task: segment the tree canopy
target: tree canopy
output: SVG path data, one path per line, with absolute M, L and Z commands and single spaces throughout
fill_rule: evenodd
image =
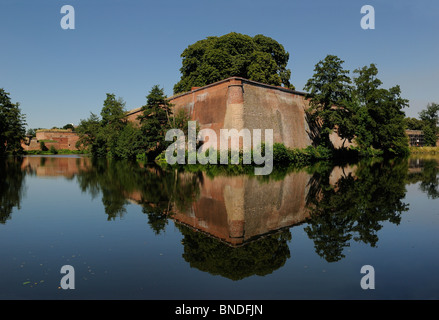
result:
M 439 134 L 439 104 L 435 103 L 431 103 L 427 105 L 426 109 L 422 110 L 419 114 L 420 118 L 424 123 L 422 130 L 424 131 L 424 141 L 426 145 L 431 146 L 436 146 L 437 141 L 438 139 L 437 135 Z
M 88 148 L 91 153 L 95 156 L 115 156 L 118 144 L 118 140 L 127 124 L 126 118 L 125 103 L 121 98 L 117 98 L 113 93 L 107 93 L 100 115 L 101 115 L 101 120 L 96 114 L 92 113 L 89 118 L 85 120 L 81 120 L 76 130 L 79 136 L 77 147 L 81 147 Z
M 401 97 L 401 91 L 398 85 L 387 89 L 381 88 L 382 82 L 377 78 L 378 70 L 374 64 L 357 69 L 353 72 L 358 75 L 354 78 L 355 87 L 355 96 L 360 103 L 357 113 L 357 124 L 356 140 L 361 147 L 372 147 L 392 155 L 403 155 L 408 153 L 408 139 L 405 132 L 405 114 L 402 109 L 408 106 L 408 100 Z
M 219 37 L 211 36 L 206 38 L 188 46 L 181 55 L 182 59 L 182 66 L 180 70 L 182 76 L 180 80 L 174 87 L 174 93 L 190 91 L 191 87 L 198 87 L 207 85 L 234 76 L 278 86 L 283 85 L 288 88 L 295 88 L 290 82 L 291 71 L 286 68 L 289 58 L 289 53 L 285 51 L 284 47 L 272 38 L 260 34 L 253 37 L 233 32 Z
M 21 142 L 24 138 L 26 133 L 25 126 L 25 116 L 20 112 L 19 103 L 12 103 L 8 93 L 4 89 L 0 88 L 0 156 L 9 153 L 16 154 L 22 152 Z
M 335 126 L 340 124 L 340 120 L 346 117 L 339 117 L 339 113 L 348 110 L 346 101 L 350 99 L 350 86 L 351 80 L 348 75 L 349 71 L 343 69 L 342 64 L 345 62 L 333 55 L 329 55 L 323 60 L 318 62 L 315 67 L 313 77 L 308 80 L 304 88 L 308 92 L 307 96 L 310 100 L 310 109 L 308 110 L 311 122 L 320 129 L 318 131 L 314 140 L 316 144 L 326 147 L 330 147 L 331 143 L 329 137 Z M 340 110 L 341 105 L 346 108 Z
M 158 85 L 154 85 L 148 95 L 146 104 L 141 108 L 142 114 L 138 117 L 141 125 L 140 129 L 142 133 L 142 140 L 146 154 L 149 159 L 153 160 L 166 148 L 167 142 L 165 141 L 166 131 L 171 128 L 171 121 L 172 111 L 171 106 L 164 93 L 164 89 L 159 87 Z
M 325 59 L 317 63 L 314 71 L 314 75 L 309 79 L 304 88 L 308 92 L 307 96 L 310 100 L 310 107 L 308 117 L 313 129 L 313 138 L 317 145 L 332 148 L 332 144 L 329 138 L 330 134 L 335 131 L 342 138 L 355 143 L 363 151 L 370 148 L 379 150 L 385 154 L 393 156 L 404 155 L 408 154 L 408 141 L 405 131 L 406 124 L 405 115 L 402 109 L 408 105 L 408 100 L 402 98 L 400 87 L 396 86 L 389 89 L 381 88 L 382 82 L 377 78 L 378 70 L 374 64 L 354 70 L 355 77 L 349 77 L 350 72 L 342 67 L 343 61 L 334 55 L 328 55 Z
M 152 161 L 163 151 L 169 143 L 165 141 L 166 131 L 172 127 L 182 129 L 187 131 L 187 122 L 190 116 L 184 112 L 177 112 L 174 116 L 172 106 L 168 101 L 164 93 L 164 89 L 155 84 L 146 97 L 146 104 L 141 107 L 141 115 L 138 117 L 139 125 L 128 121 L 125 106 L 125 101 L 121 98 L 116 98 L 115 94 L 107 93 L 104 103 L 99 116 L 93 113 L 91 113 L 88 119 L 81 120 L 75 131 L 79 134 L 79 139 L 76 146 L 88 151 L 95 157 L 105 157 L 117 159 L 136 159 Z

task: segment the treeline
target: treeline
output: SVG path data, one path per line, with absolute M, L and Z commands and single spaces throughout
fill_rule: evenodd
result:
M 404 156 L 409 153 L 408 138 L 405 132 L 405 115 L 403 108 L 408 107 L 408 100 L 401 97 L 401 91 L 399 85 L 388 89 L 381 88 L 382 81 L 377 78 L 378 70 L 374 63 L 354 70 L 351 78 L 350 71 L 343 68 L 344 61 L 333 55 L 328 55 L 325 59 L 317 63 L 314 70 L 314 75 L 307 82 L 304 89 L 308 92 L 307 97 L 310 101 L 310 107 L 308 111 L 308 119 L 313 137 L 314 145 L 334 149 L 330 139 L 331 133 L 335 132 L 346 142 L 352 143 L 356 146 L 352 148 L 362 155 L 379 154 L 385 156 Z
M 439 130 L 439 104 L 435 103 L 429 103 L 426 108 L 419 113 L 419 119 L 410 117 L 406 118 L 406 128 L 412 130 L 422 130 L 424 135 L 424 146 L 436 146 L 438 138 Z
M 12 103 L 8 93 L 2 88 L 0 88 L 0 156 L 11 154 L 15 155 L 23 153 L 23 149 L 21 146 L 21 142 L 25 136 L 25 115 L 21 113 L 21 109 L 19 107 L 20 103 Z
M 122 98 L 118 98 L 113 94 L 108 93 L 99 116 L 92 112 L 88 119 L 82 120 L 76 128 L 79 138 L 76 147 L 91 154 L 96 157 L 107 157 L 117 159 L 137 159 L 149 161 L 154 161 L 157 156 L 164 151 L 170 142 L 165 141 L 166 132 L 171 128 L 175 128 L 186 130 L 189 118 L 187 114 L 184 110 L 174 114 L 171 105 L 164 94 L 164 90 L 157 85 L 155 85 L 148 94 L 146 104 L 141 107 L 141 114 L 138 118 L 138 124 L 127 120 L 127 110 L 125 110 L 125 103 Z

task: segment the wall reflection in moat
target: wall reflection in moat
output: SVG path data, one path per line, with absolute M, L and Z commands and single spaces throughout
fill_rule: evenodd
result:
M 94 197 L 100 197 L 108 220 L 113 220 L 126 214 L 128 203 L 135 203 L 141 206 L 151 228 L 156 234 L 160 234 L 172 218 L 183 237 L 184 252 L 183 257 L 191 266 L 203 271 L 237 280 L 256 274 L 265 275 L 281 267 L 290 256 L 288 243 L 292 238 L 291 227 L 305 223 L 304 230 L 314 244 L 316 253 L 330 263 L 345 257 L 345 249 L 353 241 L 361 242 L 373 247 L 377 244 L 380 230 L 385 222 L 398 225 L 404 212 L 408 210 L 408 204 L 404 202 L 407 184 L 419 183 L 419 189 L 433 198 L 439 197 L 439 163 L 437 159 L 409 159 L 387 162 L 359 163 L 351 166 L 337 167 L 321 164 L 301 170 L 287 170 L 276 172 L 268 177 L 241 175 L 214 174 L 203 171 L 166 170 L 156 166 L 145 166 L 135 163 L 120 161 L 95 160 L 85 157 L 59 157 L 27 157 L 20 159 L 9 159 L 0 161 L 0 223 L 7 223 L 15 206 L 19 208 L 24 193 L 26 175 L 46 177 L 63 177 L 77 182 L 81 191 Z

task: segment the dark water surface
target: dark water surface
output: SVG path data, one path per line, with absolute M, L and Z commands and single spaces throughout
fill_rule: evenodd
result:
M 439 160 L 434 158 L 405 160 L 387 163 L 360 163 L 352 166 L 331 168 L 321 165 L 303 170 L 275 172 L 268 177 L 223 174 L 213 167 L 206 172 L 179 172 L 123 162 L 93 162 L 89 158 L 76 156 L 30 156 L 19 160 L 0 159 L 0 299 L 318 299 L 439 299 Z M 66 275 L 60 272 L 63 265 L 74 267 L 74 289 L 63 290 L 60 280 Z M 374 289 L 363 289 L 360 282 L 365 275 L 359 271 L 365 264 L 374 268 Z

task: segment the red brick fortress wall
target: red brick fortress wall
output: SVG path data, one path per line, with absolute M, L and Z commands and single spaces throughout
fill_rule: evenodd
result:
M 218 146 L 219 151 L 220 129 L 235 129 L 239 131 L 244 128 L 249 130 L 258 129 L 273 129 L 273 143 L 279 142 L 290 148 L 305 148 L 312 144 L 305 112 L 309 107 L 309 102 L 305 97 L 305 93 L 292 90 L 286 88 L 268 85 L 237 77 L 233 77 L 199 88 L 193 88 L 192 91 L 179 94 L 169 97 L 170 103 L 174 105 L 175 114 L 180 109 L 185 109 L 190 116 L 191 120 L 197 120 L 201 130 L 208 128 L 214 130 L 218 138 Z M 137 118 L 141 113 L 141 108 L 131 110 L 127 114 L 128 121 L 137 122 Z M 330 137 L 336 147 L 340 147 L 343 141 L 335 133 Z
M 80 137 L 75 133 L 70 130 L 58 129 L 52 129 L 50 130 L 37 130 L 36 136 L 29 140 L 23 142 L 22 146 L 25 151 L 36 150 L 40 150 L 40 142 L 43 141 L 47 148 L 51 148 L 52 145 L 58 150 L 62 149 L 73 150 L 77 150 L 76 143 Z

